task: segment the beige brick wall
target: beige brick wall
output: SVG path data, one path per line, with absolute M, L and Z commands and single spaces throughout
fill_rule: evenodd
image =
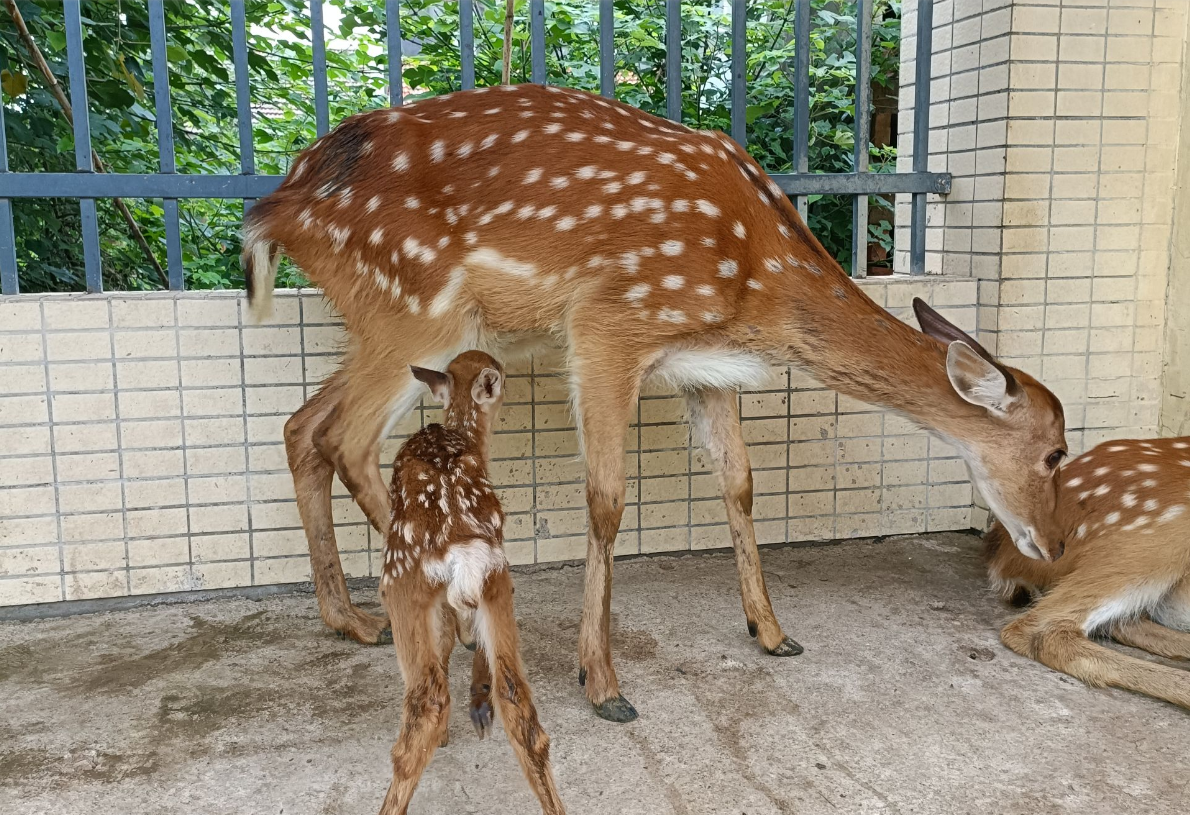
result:
M 1082 450 L 1108 438 L 1156 436 L 1160 431 L 1167 314 L 1182 314 L 1189 304 L 1168 296 L 1178 138 L 1181 127 L 1188 5 L 1187 0 L 950 0 L 934 3 L 935 24 L 930 146 L 930 168 L 954 174 L 953 192 L 944 199 L 931 197 L 928 271 L 980 280 L 980 339 L 1007 361 L 1042 378 L 1064 401 L 1073 449 Z M 913 120 L 904 114 L 901 138 L 908 144 Z M 916 2 L 908 2 L 906 30 L 915 25 Z M 903 107 L 912 107 L 912 84 L 903 89 Z M 902 74 L 911 82 L 914 63 L 909 59 Z
M 308 561 L 282 445 L 282 424 L 336 364 L 343 335 L 318 294 L 285 292 L 278 295 L 276 318 L 267 326 L 246 325 L 240 293 L 0 297 L 0 605 L 289 582 L 308 578 Z M 797 372 L 779 370 L 769 390 L 741 395 L 744 430 L 755 471 L 757 536 L 765 543 L 970 527 L 971 492 L 963 465 L 951 451 L 894 417 L 836 396 Z M 493 474 L 508 512 L 507 551 L 516 564 L 576 559 L 586 554 L 583 474 L 559 359 L 540 358 L 510 372 L 508 396 L 493 447 Z M 665 392 L 648 391 L 628 436 L 628 504 L 616 552 L 628 554 L 728 546 L 725 515 L 702 451 L 691 447 L 680 400 Z M 882 281 L 864 284 L 874 297 L 907 319 L 912 296 L 925 296 L 962 326 L 975 327 L 975 281 Z M 372 575 L 381 543 L 338 483 L 334 503 L 345 569 L 352 576 Z M 436 414 L 420 407 L 385 446 L 381 461 L 390 462 L 403 436 Z

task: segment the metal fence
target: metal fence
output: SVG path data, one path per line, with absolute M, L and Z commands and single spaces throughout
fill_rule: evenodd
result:
M 148 0 L 160 172 L 149 174 L 109 174 L 93 172 L 84 57 L 84 38 L 79 0 L 65 0 L 65 28 L 77 171 L 73 173 L 13 173 L 8 170 L 3 108 L 0 104 L 0 294 L 17 294 L 19 287 L 11 198 L 79 198 L 87 291 L 103 291 L 96 199 L 121 198 L 163 198 L 169 289 L 184 289 L 178 199 L 243 199 L 246 207 L 278 186 L 283 176 L 256 174 L 249 86 L 246 8 L 244 0 L 230 0 L 240 155 L 240 174 L 176 174 L 168 66 L 164 0 Z M 950 174 L 928 172 L 927 164 L 933 0 L 918 1 L 912 172 L 869 173 L 870 96 L 872 0 L 857 0 L 857 29 L 854 172 L 815 175 L 808 169 L 811 0 L 790 0 L 794 3 L 795 89 L 792 172 L 771 176 L 792 199 L 805 219 L 808 195 L 853 195 L 853 271 L 859 277 L 867 272 L 868 195 L 908 194 L 912 196 L 910 267 L 913 274 L 925 273 L 925 206 L 927 193 L 949 193 Z M 731 0 L 731 136 L 746 147 L 746 0 Z M 310 0 L 316 130 L 320 137 L 330 129 L 323 0 Z M 666 70 L 668 118 L 679 122 L 682 113 L 681 36 L 681 1 L 666 0 Z M 390 103 L 397 106 L 403 103 L 400 13 L 398 0 L 385 0 Z M 615 83 L 613 0 L 599 0 L 600 93 L 612 99 Z M 546 83 L 545 0 L 530 0 L 531 82 Z M 471 2 L 460 2 L 461 83 L 464 90 L 475 86 L 474 10 Z

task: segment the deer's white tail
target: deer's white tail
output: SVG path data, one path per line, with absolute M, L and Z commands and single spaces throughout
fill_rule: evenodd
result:
M 244 226 L 242 243 L 241 262 L 245 277 L 250 311 L 255 322 L 262 322 L 272 315 L 272 301 L 277 269 L 280 258 L 276 242 L 267 236 L 267 222 L 261 218 L 251 218 L 251 212 Z

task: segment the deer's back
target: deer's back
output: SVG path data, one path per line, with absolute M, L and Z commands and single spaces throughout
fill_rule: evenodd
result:
M 616 310 L 635 312 L 658 332 L 679 334 L 721 324 L 737 312 L 744 297 L 805 275 L 780 275 L 793 270 L 841 274 L 797 217 L 787 199 L 740 146 L 721 133 L 695 131 L 616 102 L 563 88 L 518 85 L 461 93 L 353 116 L 301 154 L 279 190 L 257 204 L 284 248 L 344 314 L 348 326 L 377 307 L 432 318 L 474 309 L 496 330 L 554 329 L 578 304 L 597 303 L 612 317 Z

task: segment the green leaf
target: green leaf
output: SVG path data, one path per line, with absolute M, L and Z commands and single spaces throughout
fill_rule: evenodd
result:
M 0 85 L 9 98 L 15 99 L 25 95 L 28 87 L 28 77 L 20 73 L 13 73 L 7 69 L 0 71 Z

